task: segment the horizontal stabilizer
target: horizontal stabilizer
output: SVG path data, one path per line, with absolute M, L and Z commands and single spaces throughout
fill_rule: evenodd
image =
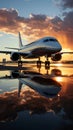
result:
M 17 48 L 6 47 L 4 48 L 11 49 L 18 50 L 19 51 L 21 49 Z

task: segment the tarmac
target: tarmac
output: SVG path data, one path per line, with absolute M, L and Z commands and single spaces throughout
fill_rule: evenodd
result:
M 21 70 L 26 68 L 27 67 L 19 66 L 12 66 L 6 65 L 8 66 L 3 65 L 0 65 L 0 70 Z

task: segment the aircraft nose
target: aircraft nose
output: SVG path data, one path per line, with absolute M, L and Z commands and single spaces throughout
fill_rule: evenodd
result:
M 60 52 L 62 49 L 62 47 L 60 43 L 57 44 L 57 48 Z
M 62 46 L 60 44 L 59 48 L 61 52 L 62 49 Z
M 61 51 L 62 50 L 62 46 L 60 44 L 59 46 L 59 50 Z

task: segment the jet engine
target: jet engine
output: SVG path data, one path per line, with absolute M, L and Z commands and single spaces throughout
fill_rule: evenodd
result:
M 51 59 L 54 61 L 58 61 L 61 60 L 62 56 L 59 52 L 58 54 L 53 54 Z
M 17 60 L 21 57 L 20 56 L 18 53 L 14 52 L 12 52 L 10 57 L 12 61 L 19 61 Z
M 20 76 L 20 75 L 19 71 L 15 70 L 13 71 L 11 71 L 11 78 L 19 78 Z

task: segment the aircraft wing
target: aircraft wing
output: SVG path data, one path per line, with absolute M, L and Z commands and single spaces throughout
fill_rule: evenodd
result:
M 0 51 L 0 53 L 9 54 L 13 53 L 10 51 Z
M 28 53 L 27 53 L 16 51 L 0 51 L 0 53 L 5 54 L 17 53 L 18 54 L 22 56 L 26 56 L 25 57 L 28 55 L 30 54 Z
M 59 54 L 73 54 L 73 52 L 62 52 Z

